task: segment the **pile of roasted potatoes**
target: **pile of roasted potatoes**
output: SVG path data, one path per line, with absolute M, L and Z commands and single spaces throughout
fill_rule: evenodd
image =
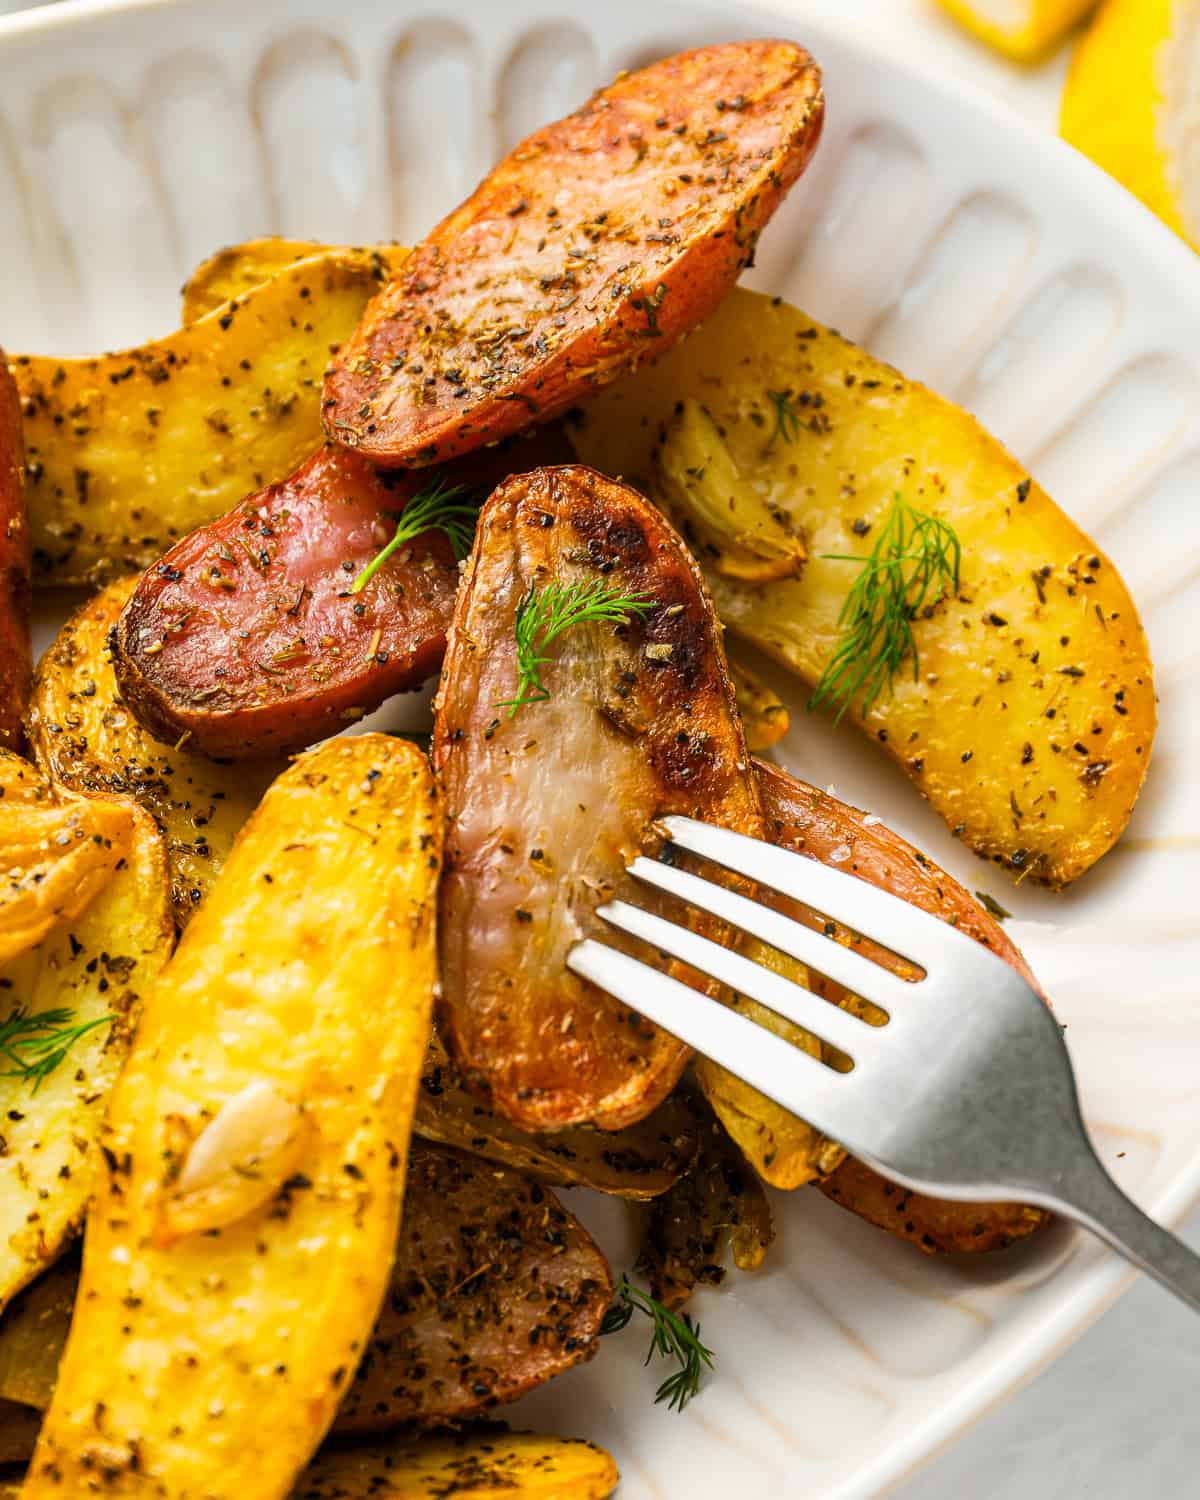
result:
M 1151 667 L 1137 612 L 1114 566 L 973 418 L 781 301 L 734 288 L 762 229 L 819 144 L 823 103 L 818 67 L 798 45 L 761 41 L 700 48 L 627 75 L 523 143 L 418 246 L 361 249 L 262 239 L 219 252 L 188 279 L 179 329 L 145 347 L 86 359 L 13 354 L 0 364 L 0 1430 L 3 1493 L 32 1500 L 93 1494 L 203 1500 L 523 1495 L 572 1500 L 612 1493 L 616 1464 L 587 1441 L 507 1432 L 492 1411 L 597 1352 L 601 1336 L 635 1322 L 664 1362 L 660 1398 L 679 1409 L 720 1366 L 684 1307 L 695 1288 L 761 1265 L 773 1239 L 768 1191 L 807 1185 L 928 1253 L 996 1250 L 1034 1233 L 1046 1215 L 1018 1204 L 946 1204 L 895 1188 L 819 1132 L 566 970 L 564 961 L 670 812 L 712 820 L 841 867 L 956 925 L 1032 978 L 991 910 L 885 826 L 760 758 L 790 727 L 774 689 L 725 648 L 755 647 L 807 687 L 816 708 L 867 734 L 974 853 L 1055 889 L 1081 877 L 1118 839 L 1147 771 L 1156 716 Z M 614 1269 L 554 1190 L 579 1187 L 628 1199 L 641 1227 L 637 1265 Z M 438 678 L 431 739 L 349 730 L 387 698 Z M 29 648 L 32 588 L 88 588 L 34 669 Z M 751 954 L 842 1007 L 866 1003 L 770 949 Z M 814 1039 L 752 1001 L 720 995 L 836 1068 Z M 836 943 L 862 937 L 802 909 Z

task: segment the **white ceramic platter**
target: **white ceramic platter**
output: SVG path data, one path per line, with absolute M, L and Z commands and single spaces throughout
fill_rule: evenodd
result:
M 964 854 L 907 783 L 855 739 L 809 719 L 793 693 L 794 727 L 780 758 L 803 775 L 880 814 L 971 885 L 991 891 L 1017 914 L 1012 929 L 1067 1021 L 1091 1127 L 1116 1174 L 1153 1213 L 1176 1220 L 1200 1189 L 1200 1016 L 1194 996 L 1200 964 L 1200 776 L 1200 399 L 1200 270 L 1193 255 L 1083 160 L 1000 112 L 821 27 L 819 6 L 616 0 L 571 7 L 542 0 L 121 0 L 50 7 L 0 24 L 0 335 L 9 348 L 73 351 L 138 341 L 173 324 L 178 286 L 189 266 L 221 243 L 265 232 L 348 241 L 415 236 L 466 193 L 499 152 L 622 68 L 700 42 L 775 31 L 805 41 L 826 69 L 828 128 L 815 165 L 764 238 L 753 283 L 783 294 L 979 412 L 1119 563 L 1143 612 L 1158 665 L 1163 718 L 1148 789 L 1120 848 L 1065 898 L 1022 888 Z M 1122 1267 L 1066 1228 L 985 1263 L 925 1260 L 809 1192 L 776 1198 L 781 1241 L 766 1270 L 699 1299 L 706 1337 L 719 1353 L 717 1376 L 682 1417 L 655 1408 L 635 1335 L 612 1340 L 596 1361 L 527 1399 L 517 1416 L 610 1445 L 624 1468 L 623 1500 L 876 1496 L 1056 1354 L 1120 1289 Z M 614 1211 L 585 1208 L 620 1268 L 630 1248 Z

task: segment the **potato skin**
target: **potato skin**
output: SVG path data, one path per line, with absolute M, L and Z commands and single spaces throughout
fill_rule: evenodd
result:
M 444 533 L 429 531 L 392 555 L 359 596 L 349 586 L 393 533 L 394 519 L 420 482 L 407 474 L 392 483 L 350 451 L 324 445 L 284 481 L 250 496 L 223 517 L 186 537 L 143 575 L 112 633 L 112 653 L 120 694 L 144 726 L 166 742 L 187 734 L 189 746 L 207 755 L 238 758 L 297 750 L 340 729 L 396 693 L 417 687 L 438 669 L 460 575 Z
M 24 456 L 19 398 L 2 350 L 0 350 L 0 749 L 21 750 L 24 744 L 22 717 L 28 698 L 32 667 L 30 629 L 31 589 L 31 544 L 24 493 Z
M 700 1141 L 696 1119 L 677 1091 L 637 1124 L 613 1133 L 582 1126 L 546 1133 L 524 1132 L 468 1087 L 435 1033 L 426 1056 L 414 1125 L 415 1133 L 430 1141 L 456 1147 L 534 1177 L 543 1184 L 587 1187 L 599 1192 L 636 1201 L 652 1200 L 669 1189 L 693 1166 Z
M 133 1050 L 110 1105 L 104 1175 L 89 1220 L 80 1293 L 54 1396 L 26 1484 L 26 1500 L 85 1493 L 99 1467 L 111 1496 L 282 1500 L 333 1418 L 377 1314 L 396 1240 L 408 1137 L 435 982 L 434 898 L 440 863 L 441 820 L 427 760 L 413 746 L 387 735 L 332 741 L 298 760 L 269 790 L 145 1007 Z M 295 1136 L 266 1135 L 253 1172 L 245 1170 L 228 1125 L 265 1090 L 273 1122 L 290 1121 Z M 229 1196 L 188 1234 L 165 1235 L 207 1159 L 210 1184 Z M 259 1205 L 239 1212 L 247 1188 Z
M 329 436 L 389 466 L 423 465 L 448 458 L 563 412 L 607 382 L 669 348 L 714 309 L 752 257 L 757 236 L 816 148 L 824 110 L 819 71 L 805 50 L 787 41 L 759 40 L 695 49 L 621 77 L 571 115 L 533 134 L 497 165 L 470 198 L 436 227 L 370 308 L 326 377 L 324 419 Z
M 596 1353 L 600 1325 L 614 1293 L 608 1264 L 588 1234 L 549 1190 L 532 1179 L 462 1153 L 416 1143 L 411 1154 L 403 1223 L 392 1278 L 365 1354 L 339 1410 L 334 1432 L 380 1431 L 401 1424 L 431 1427 L 457 1422 L 509 1401 Z
M 653 485 L 654 451 L 680 399 L 702 400 L 718 421 L 737 467 L 761 495 L 807 533 L 809 559 L 802 576 L 755 588 L 706 571 L 719 614 L 730 630 L 792 669 L 809 686 L 818 680 L 841 634 L 838 615 L 857 570 L 835 556 L 867 554 L 894 494 L 953 525 L 963 546 L 960 593 L 914 624 L 921 678 L 906 667 L 864 717 L 857 702 L 845 713 L 887 751 L 968 848 L 1024 877 L 1059 888 L 1079 877 L 1113 845 L 1128 820 L 1150 760 L 1156 717 L 1152 667 L 1137 610 L 1114 564 L 971 416 L 781 301 L 736 288 L 700 332 L 657 364 L 600 395 L 568 430 L 581 460 Z M 775 438 L 769 390 L 790 391 L 798 419 L 795 439 Z
M 590 1122 L 614 1130 L 648 1115 L 669 1094 L 688 1058 L 686 1047 L 563 967 L 570 946 L 595 926 L 594 907 L 632 884 L 624 866 L 656 843 L 653 820 L 670 812 L 703 816 L 755 835 L 761 827 L 757 795 L 714 613 L 694 561 L 661 515 L 634 490 L 587 469 L 568 465 L 514 477 L 498 488 L 484 507 L 450 635 L 435 715 L 433 758 L 445 791 L 448 824 L 447 867 L 440 894 L 442 985 L 439 1030 L 469 1084 L 487 1090 L 495 1107 L 525 1129 L 543 1130 Z M 551 698 L 509 714 L 496 703 L 514 697 L 518 683 L 515 613 L 530 586 L 600 581 L 627 593 L 646 595 L 654 605 L 642 619 L 575 626 L 555 640 L 543 676 Z M 697 928 L 721 938 L 720 924 L 697 920 Z
M 244 496 L 286 476 L 320 441 L 319 388 L 331 349 L 347 336 L 387 271 L 373 253 L 332 251 L 294 264 L 232 302 L 157 341 L 120 353 L 65 359 L 17 354 L 8 361 L 19 390 L 27 453 L 25 491 L 37 584 L 96 584 L 150 565 L 177 540 L 224 513 Z
M 121 695 L 151 734 L 218 758 L 260 757 L 300 749 L 345 727 L 397 693 L 417 688 L 439 669 L 461 574 L 444 532 L 430 529 L 393 554 L 357 595 L 350 586 L 394 533 L 396 518 L 429 476 L 383 473 L 351 451 L 326 444 L 282 482 L 248 497 L 226 515 L 181 541 L 142 576 L 112 635 L 112 653 Z M 564 456 L 567 441 L 556 425 L 448 467 L 441 478 L 480 497 L 512 471 Z
M 36 763 L 57 784 L 86 794 L 103 793 L 134 800 L 152 815 L 165 837 L 176 925 L 184 927 L 216 878 L 233 845 L 234 838 L 283 764 L 277 760 L 222 764 L 193 752 L 188 743 L 162 743 L 143 729 L 117 692 L 109 635 L 137 582 L 133 577 L 112 584 L 72 614 L 39 662 L 28 717 L 29 740 Z

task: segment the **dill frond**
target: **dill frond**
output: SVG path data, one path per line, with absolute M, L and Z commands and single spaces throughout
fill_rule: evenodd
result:
M 0 1071 L 0 1077 L 15 1077 L 32 1084 L 34 1094 L 64 1060 L 77 1041 L 97 1027 L 112 1023 L 112 1015 L 101 1016 L 88 1022 L 75 1022 L 75 1012 L 65 1007 L 30 1013 L 19 1008 L 0 1024 L 0 1058 L 11 1065 Z
M 437 529 L 444 531 L 450 541 L 456 560 L 464 557 L 470 552 L 482 497 L 465 485 L 448 485 L 439 477 L 411 498 L 398 519 L 393 537 L 358 575 L 348 591 L 352 594 L 360 593 L 383 564 L 398 548 L 428 530 Z
M 700 1325 L 686 1313 L 675 1313 L 649 1294 L 634 1286 L 623 1274 L 616 1286 L 614 1301 L 605 1314 L 600 1331 L 601 1335 L 619 1331 L 629 1325 L 635 1310 L 650 1318 L 653 1324 L 649 1349 L 644 1363 L 648 1365 L 655 1356 L 674 1360 L 679 1368 L 661 1383 L 656 1392 L 656 1403 L 666 1402 L 670 1410 L 680 1411 L 698 1394 L 703 1371 L 714 1367 L 715 1354 L 700 1340 Z
M 508 708 L 511 719 L 520 707 L 548 700 L 551 695 L 542 682 L 541 669 L 551 659 L 544 653 L 551 642 L 570 628 L 588 621 L 611 621 L 615 624 L 628 624 L 632 615 L 644 615 L 653 605 L 653 601 L 642 594 L 626 594 L 599 580 L 567 584 L 552 582 L 540 590 L 531 584 L 518 604 L 514 626 L 517 649 L 518 684 L 516 697 L 496 703 L 495 707 Z
M 774 410 L 775 425 L 766 445 L 769 450 L 779 438 L 790 444 L 795 442 L 799 436 L 800 426 L 800 414 L 794 402 L 791 390 L 769 390 L 765 392 Z
M 810 709 L 837 704 L 835 723 L 857 699 L 864 716 L 885 690 L 892 691 L 899 668 L 911 658 L 914 681 L 919 676 L 919 659 L 912 623 L 959 589 L 961 547 L 955 531 L 946 523 L 908 505 L 897 491 L 881 526 L 872 551 L 867 555 L 824 554 L 825 559 L 855 563 L 861 566 L 838 615 L 842 635 L 811 696 Z

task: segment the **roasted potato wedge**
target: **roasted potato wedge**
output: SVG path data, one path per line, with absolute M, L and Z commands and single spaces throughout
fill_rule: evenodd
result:
M 770 1209 L 762 1184 L 726 1131 L 702 1100 L 691 1100 L 700 1131 L 700 1151 L 691 1171 L 648 1207 L 636 1269 L 647 1278 L 652 1295 L 669 1308 L 682 1307 L 698 1284 L 717 1285 L 724 1279 L 723 1255 L 727 1241 L 736 1267 L 750 1272 L 759 1268 L 775 1235 Z
M 66 622 L 38 665 L 27 725 L 36 762 L 57 784 L 86 793 L 114 793 L 137 801 L 155 818 L 166 839 L 174 911 L 178 925 L 183 927 L 217 877 L 236 835 L 283 764 L 277 760 L 226 766 L 191 751 L 184 734 L 182 744 L 162 743 L 144 731 L 118 693 L 110 648 L 110 634 L 137 582 L 132 577 L 113 584 L 83 606 Z
M 668 1095 L 687 1061 L 687 1048 L 564 968 L 567 950 L 592 927 L 594 908 L 627 885 L 626 864 L 656 842 L 653 820 L 672 811 L 701 816 L 753 834 L 761 828 L 757 796 L 715 619 L 695 562 L 658 511 L 628 487 L 580 467 L 561 467 L 515 477 L 497 489 L 484 507 L 452 626 L 436 709 L 433 754 L 446 794 L 449 835 L 441 900 L 442 1035 L 469 1084 L 488 1088 L 495 1107 L 527 1130 L 587 1123 L 618 1129 L 647 1115 Z M 538 590 L 601 586 L 644 601 L 642 618 L 582 620 L 547 645 L 535 629 L 530 649 L 542 653 L 546 698 L 511 710 L 499 705 L 522 696 L 515 622 L 522 611 L 527 637 Z M 720 937 L 720 926 L 697 920 L 697 927 Z
M 59 922 L 78 916 L 111 879 L 128 854 L 134 838 L 136 821 L 128 804 L 112 798 L 86 798 L 55 787 L 26 760 L 0 748 L 0 868 L 5 878 L 0 887 L 0 964 L 6 963 L 42 940 Z
M 0 1024 L 4 1029 L 0 1104 L 5 1149 L 0 1155 L 0 1310 L 56 1257 L 79 1227 L 101 1169 L 101 1126 L 109 1093 L 126 1054 L 142 1000 L 169 955 L 173 941 L 165 858 L 161 839 L 151 819 L 131 803 L 122 810 L 131 828 L 126 854 L 115 872 L 79 914 L 59 924 L 36 946 L 0 966 Z
M 759 233 L 808 161 L 819 139 L 823 110 L 819 71 L 805 50 L 786 41 L 762 40 L 696 49 L 622 76 L 572 114 L 529 137 L 489 174 L 471 197 L 431 232 L 372 305 L 326 377 L 324 415 L 328 436 L 389 467 L 439 462 L 560 414 L 608 382 L 669 347 L 711 313 L 751 259 Z
M 416 1439 L 402 1437 L 385 1444 L 327 1450 L 307 1469 L 291 1500 L 447 1500 L 494 1500 L 497 1495 L 513 1496 L 515 1500 L 603 1500 L 615 1491 L 620 1476 L 612 1458 L 599 1447 L 585 1441 L 492 1429 Z
M 24 457 L 19 396 L 0 349 L 0 749 L 19 750 L 23 747 L 22 717 L 28 697 L 32 665 L 30 631 L 31 589 L 31 544 L 24 493 Z
M 613 1292 L 608 1264 L 589 1236 L 549 1190 L 528 1177 L 455 1151 L 417 1142 L 410 1158 L 398 1248 L 383 1306 L 333 1426 L 338 1433 L 382 1430 L 397 1425 L 442 1426 L 511 1400 L 595 1353 L 598 1331 Z M 78 1259 L 72 1255 L 59 1261 L 16 1300 L 0 1322 L 0 1397 L 44 1409 L 52 1398 L 78 1289 Z
M 398 692 L 417 687 L 438 671 L 460 576 L 450 544 L 442 529 L 427 529 L 387 558 L 358 594 L 351 585 L 395 534 L 397 518 L 430 480 L 413 475 L 387 476 L 345 448 L 320 448 L 285 481 L 250 497 L 221 519 L 185 538 L 142 577 L 113 635 L 113 654 L 122 696 L 150 731 L 171 742 L 186 734 L 190 747 L 215 756 L 245 757 L 301 748 L 344 727 Z M 566 439 L 556 427 L 493 449 L 446 469 L 440 481 L 466 489 L 466 510 L 507 474 L 563 457 Z
M 513 1399 L 595 1353 L 600 1326 L 614 1292 L 607 1262 L 587 1233 L 547 1189 L 530 1178 L 461 1153 L 415 1143 L 405 1195 L 405 1213 L 391 1282 L 364 1357 L 338 1412 L 335 1432 L 376 1431 L 403 1424 L 431 1427 L 456 1422 Z
M 24 1463 L 32 1456 L 41 1422 L 41 1413 L 30 1407 L 0 1399 L 0 1466 Z M 16 1481 L 7 1481 L 0 1478 L 0 1498 L 19 1495 L 21 1485 Z
M 1051 1217 L 1045 1209 L 1013 1203 L 966 1204 L 912 1192 L 894 1183 L 855 1158 L 847 1157 L 834 1172 L 816 1184 L 827 1197 L 870 1223 L 905 1240 L 928 1254 L 976 1252 L 980 1253 L 1004 1249 L 1045 1226 Z
M 293 240 L 268 236 L 225 247 L 203 261 L 193 270 L 182 290 L 181 323 L 187 324 L 202 318 L 226 302 L 242 296 L 296 262 L 324 255 L 373 255 L 379 260 L 379 281 L 385 281 L 398 270 L 409 252 L 405 247 L 384 244 L 361 248 L 328 246 L 319 242 Z
M 790 728 L 790 715 L 787 707 L 765 681 L 743 664 L 731 658 L 729 664 L 738 710 L 741 716 L 748 748 L 753 752 L 765 751 L 785 736 Z
M 535 1176 L 540 1182 L 561 1186 L 584 1186 L 606 1194 L 634 1200 L 648 1200 L 663 1193 L 692 1167 L 700 1137 L 695 1116 L 675 1093 L 646 1117 L 621 1131 L 609 1132 L 582 1125 L 542 1135 L 523 1131 L 465 1086 L 461 1076 L 435 1035 L 426 1058 L 415 1117 L 414 1131 L 428 1140 L 456 1147 Z
M 1044 1210 L 1021 1205 L 948 1202 L 897 1189 L 869 1167 L 845 1157 L 838 1145 L 746 1084 L 700 1058 L 695 1071 L 717 1113 L 753 1165 L 772 1185 L 791 1189 L 811 1180 L 839 1204 L 929 1250 L 982 1251 L 1000 1247 L 1028 1234 L 1049 1220 Z M 875 819 L 798 780 L 772 764 L 755 761 L 768 837 L 775 843 L 847 871 L 956 926 L 1014 966 L 1031 985 L 1039 987 L 1019 951 L 997 923 L 959 883 Z M 778 960 L 787 976 L 836 1003 L 861 1007 L 864 1003 L 830 981 L 788 960 Z M 821 1049 L 808 1034 L 744 996 L 737 1004 L 757 1021 L 814 1053 Z M 830 937 L 886 963 L 885 951 L 837 923 Z M 828 932 L 828 920 L 796 904 L 782 903 L 796 919 Z
M 244 496 L 286 476 L 320 442 L 320 380 L 331 351 L 348 335 L 386 270 L 372 253 L 332 251 L 297 263 L 199 320 L 141 348 L 93 357 L 64 359 L 24 355 L 9 361 L 20 394 L 27 453 L 26 492 L 36 583 L 94 583 L 152 564 L 179 538 L 223 514 Z
M 274 783 L 242 834 L 215 888 L 188 928 L 174 960 L 147 1000 L 133 1049 L 110 1104 L 103 1175 L 89 1222 L 79 1299 L 57 1385 L 26 1485 L 26 1500 L 84 1490 L 100 1464 L 111 1494 L 155 1492 L 158 1497 L 281 1500 L 326 1430 L 365 1346 L 384 1291 L 396 1238 L 407 1146 L 436 975 L 434 900 L 440 862 L 441 821 L 428 762 L 413 746 L 383 734 L 331 741 L 300 759 Z
M 67 1339 L 79 1283 L 79 1256 L 73 1249 L 64 1254 L 16 1297 L 0 1319 L 0 1399 L 43 1411 L 49 1405 L 56 1384 L 58 1368 Z
M 698 550 L 721 618 L 732 630 L 816 685 L 841 640 L 840 613 L 860 569 L 841 558 L 868 555 L 895 494 L 952 526 L 961 544 L 960 590 L 911 623 L 920 675 L 909 657 L 893 683 L 864 714 L 855 699 L 845 713 L 883 745 L 968 847 L 1024 876 L 1060 888 L 1084 872 L 1116 841 L 1130 814 L 1150 758 L 1156 711 L 1150 658 L 1136 609 L 1115 567 L 975 419 L 778 300 L 737 289 L 686 347 L 605 393 L 581 413 L 571 437 L 581 458 L 609 472 L 646 477 L 668 508 L 688 504 L 684 486 L 672 482 L 671 424 L 680 401 L 701 401 L 717 421 L 720 442 L 756 504 L 766 503 L 807 536 L 809 559 L 800 577 L 751 586 L 723 574 L 707 547 Z

